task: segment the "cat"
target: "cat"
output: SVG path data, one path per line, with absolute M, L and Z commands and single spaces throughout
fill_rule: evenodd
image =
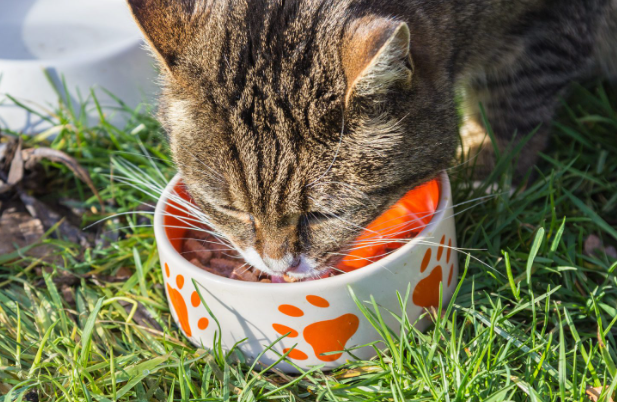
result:
M 465 97 L 466 120 L 480 126 L 478 104 L 483 104 L 501 150 L 537 128 L 516 168 L 520 175 L 534 164 L 534 155 L 545 146 L 557 103 L 571 81 L 602 66 L 612 73 L 617 57 L 617 0 L 128 0 L 129 6 L 161 68 L 162 90 L 158 115 L 168 138 L 173 158 L 190 194 L 204 211 L 214 229 L 232 243 L 249 264 L 272 276 L 288 275 L 297 279 L 314 278 L 331 269 L 362 229 L 412 188 L 430 179 L 451 164 L 459 142 L 459 120 L 455 98 L 461 91 Z M 480 149 L 490 167 L 490 147 Z

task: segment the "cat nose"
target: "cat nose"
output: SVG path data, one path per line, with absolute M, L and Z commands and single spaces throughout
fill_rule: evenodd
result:
M 261 247 L 260 254 L 264 263 L 270 270 L 276 274 L 281 275 L 296 267 L 301 264 L 300 249 L 297 239 L 297 233 L 294 227 L 284 227 L 274 226 L 274 229 L 268 230 L 262 229 L 261 236 Z
M 290 269 L 297 268 L 299 265 L 301 261 L 301 257 L 302 256 L 298 255 L 294 257 L 290 265 Z
M 288 253 L 280 258 L 272 258 L 267 255 L 263 256 L 263 260 L 269 269 L 279 274 L 283 274 L 299 266 L 301 261 L 301 256 L 295 256 L 289 253 Z

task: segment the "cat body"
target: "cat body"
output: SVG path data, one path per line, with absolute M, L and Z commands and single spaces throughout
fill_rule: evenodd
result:
M 454 101 L 459 91 L 464 91 L 469 121 L 478 121 L 478 103 L 483 104 L 502 148 L 540 126 L 539 132 L 529 141 L 525 155 L 532 155 L 545 145 L 549 126 L 560 96 L 570 81 L 601 65 L 610 70 L 614 56 L 616 0 L 266 0 L 224 1 L 174 0 L 127 0 L 161 66 L 163 87 L 159 116 L 167 134 L 174 159 L 190 193 L 209 218 L 209 224 L 237 248 L 247 262 L 272 275 L 286 274 L 300 278 L 315 277 L 334 266 L 364 227 L 410 190 L 449 166 L 458 144 L 459 119 Z M 532 156 L 518 163 L 521 173 L 533 162 Z M 601 53 L 603 63 L 594 62 Z M 490 166 L 490 154 L 483 157 Z

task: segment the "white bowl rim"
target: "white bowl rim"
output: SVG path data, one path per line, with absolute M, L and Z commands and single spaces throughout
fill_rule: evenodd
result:
M 306 289 L 307 292 L 327 285 L 335 287 L 348 285 L 359 281 L 373 274 L 378 270 L 386 270 L 389 262 L 398 258 L 409 251 L 427 237 L 427 233 L 434 232 L 437 227 L 445 219 L 444 215 L 451 207 L 451 190 L 449 178 L 446 172 L 442 171 L 438 176 L 440 185 L 440 197 L 438 206 L 429 224 L 416 236 L 405 245 L 383 258 L 362 268 L 339 275 L 315 280 L 290 283 L 278 284 L 255 282 L 247 282 L 228 278 L 216 275 L 195 266 L 181 255 L 170 243 L 163 225 L 163 214 L 169 194 L 181 178 L 179 174 L 175 175 L 165 188 L 156 205 L 154 217 L 154 228 L 157 247 L 163 247 L 165 252 L 171 254 L 177 259 L 185 263 L 183 268 L 189 272 L 196 279 L 202 279 L 227 287 L 233 287 L 253 290 L 284 291 Z

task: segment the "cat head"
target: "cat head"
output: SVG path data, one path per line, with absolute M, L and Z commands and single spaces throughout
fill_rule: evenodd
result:
M 364 227 L 413 187 L 435 176 L 450 163 L 456 143 L 457 125 L 447 73 L 440 70 L 422 36 L 413 34 L 406 22 L 348 1 L 273 1 L 128 0 L 133 13 L 161 67 L 163 89 L 158 114 L 168 136 L 174 160 L 191 195 L 210 219 L 211 226 L 234 245 L 250 265 L 272 275 L 286 274 L 301 278 L 316 276 L 332 267 Z

